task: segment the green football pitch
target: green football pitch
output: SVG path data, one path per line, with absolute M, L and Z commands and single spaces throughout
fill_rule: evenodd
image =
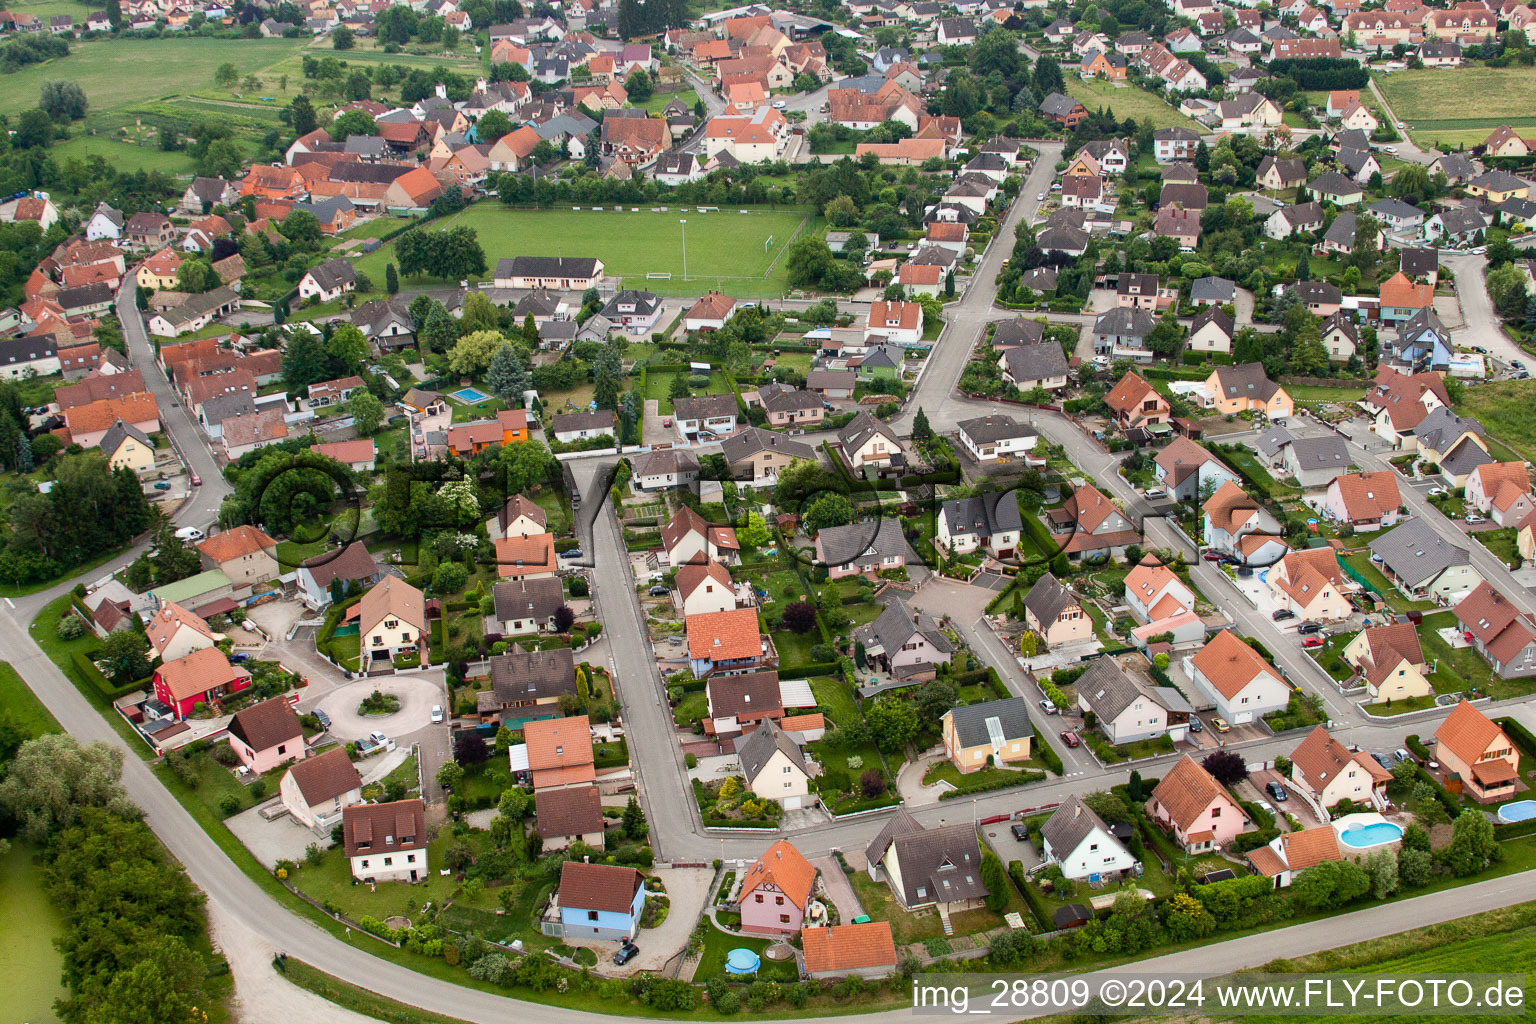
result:
M 622 278 L 625 287 L 648 289 L 658 294 L 695 295 L 713 289 L 741 298 L 778 297 L 786 291 L 786 270 L 782 254 L 793 238 L 814 226 L 810 210 L 797 208 L 771 210 L 722 208 L 703 213 L 696 207 L 638 208 L 512 210 L 493 202 L 482 202 L 459 214 L 434 223 L 432 229 L 465 224 L 475 228 L 492 277 L 497 260 L 517 256 L 590 256 L 602 259 L 607 277 Z M 384 281 L 385 264 L 395 259 L 392 243 L 358 261 L 358 265 L 375 283 Z M 683 274 L 685 234 L 687 278 Z

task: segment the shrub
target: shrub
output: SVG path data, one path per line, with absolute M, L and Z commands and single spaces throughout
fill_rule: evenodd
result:
M 65 613 L 58 621 L 56 627 L 56 632 L 60 639 L 68 641 L 78 639 L 85 634 L 85 624 L 77 615 Z
M 883 774 L 878 769 L 871 769 L 862 773 L 860 777 L 860 785 L 865 797 L 872 798 L 883 795 L 887 788 L 887 783 Z
M 249 788 L 253 798 L 259 801 L 264 798 L 267 790 L 267 783 L 265 779 L 258 778 L 251 784 Z

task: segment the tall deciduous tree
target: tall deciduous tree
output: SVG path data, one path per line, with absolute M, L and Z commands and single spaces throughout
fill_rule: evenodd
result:
M 17 821 L 22 837 L 41 846 L 60 831 L 77 823 L 84 807 L 102 807 L 127 816 L 133 811 L 119 784 L 123 759 L 122 751 L 99 741 L 82 747 L 74 737 L 66 734 L 48 734 L 24 743 L 7 769 L 4 780 L 0 782 L 0 804 Z

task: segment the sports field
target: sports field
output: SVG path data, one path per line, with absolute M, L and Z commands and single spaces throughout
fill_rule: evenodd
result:
M 1496 68 L 1475 66 L 1452 69 L 1407 70 L 1376 76 L 1376 83 L 1399 119 L 1409 126 L 1412 139 L 1420 145 L 1442 144 L 1442 148 L 1454 149 L 1458 145 L 1470 146 L 1481 143 L 1493 128 L 1506 124 L 1518 129 L 1536 127 L 1536 111 L 1531 102 L 1536 93 L 1536 68 L 1520 67 Z
M 787 270 L 781 255 L 797 232 L 817 227 L 808 209 L 722 209 L 707 213 L 673 207 L 664 212 L 603 209 L 512 210 L 490 200 L 432 225 L 436 228 L 464 224 L 475 227 L 492 274 L 498 259 L 526 255 L 553 256 L 595 256 L 603 261 L 607 276 L 622 278 L 625 287 L 644 288 L 663 295 L 697 295 L 711 288 L 741 298 L 779 297 L 786 291 Z M 385 265 L 395 259 L 392 243 L 356 262 L 377 285 L 385 280 Z M 686 230 L 688 278 L 684 280 L 684 234 Z M 647 273 L 671 273 L 671 279 L 648 278 Z M 413 279 L 404 279 L 405 286 L 419 283 Z

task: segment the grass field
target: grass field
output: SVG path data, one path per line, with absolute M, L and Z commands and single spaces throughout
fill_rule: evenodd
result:
M 140 146 L 101 135 L 83 135 L 51 147 L 50 156 L 61 164 L 71 158 L 82 159 L 92 155 L 102 156 L 115 168 L 121 171 L 159 171 L 173 175 L 193 173 L 194 161 L 185 151 L 166 152 L 153 145 Z
M 1377 84 L 1399 118 L 1410 127 L 1410 133 L 1420 145 L 1440 143 L 1449 148 L 1480 143 L 1492 129 L 1504 123 L 1516 128 L 1536 126 L 1530 99 L 1536 89 L 1536 69 L 1525 67 L 1464 67 L 1447 74 L 1435 69 L 1409 70 L 1377 77 Z M 1477 112 L 1475 117 L 1466 116 L 1471 111 Z
M 1536 380 L 1487 383 L 1464 389 L 1464 397 L 1456 409 L 1459 414 L 1475 418 L 1483 424 L 1489 435 L 1513 449 L 1522 459 L 1536 461 Z
M 4 78 L 4 88 L 0 90 L 0 113 L 14 114 L 36 105 L 41 85 L 46 80 L 67 79 L 77 81 L 86 93 L 92 111 L 109 111 L 136 103 L 169 97 L 211 85 L 215 70 L 221 63 L 232 62 L 242 75 L 259 74 L 273 64 L 292 55 L 307 45 L 304 40 L 249 40 L 169 37 L 157 40 L 110 40 L 74 43 L 68 56 L 25 68 Z
M 662 295 L 696 295 L 712 288 L 744 299 L 779 296 L 786 290 L 787 270 L 780 256 L 806 220 L 807 212 L 799 209 L 700 212 L 622 212 L 583 210 L 510 210 L 494 202 L 484 202 L 440 223 L 440 227 L 466 224 L 475 228 L 492 272 L 498 259 L 520 255 L 567 256 L 595 256 L 603 260 L 608 277 L 622 277 L 627 287 L 648 289 Z M 395 259 L 392 244 L 356 261 L 376 284 L 385 281 L 385 265 Z M 689 278 L 683 279 L 683 229 L 677 221 L 686 219 Z M 646 272 L 671 272 L 672 279 L 647 280 Z M 774 244 L 766 251 L 764 245 L 771 235 Z
M 1118 119 L 1134 118 L 1138 124 L 1150 121 L 1155 128 L 1180 127 L 1199 129 L 1198 124 L 1158 97 L 1145 90 L 1129 85 L 1120 87 L 1101 79 L 1071 81 L 1065 90 L 1091 111 L 1105 105 Z

